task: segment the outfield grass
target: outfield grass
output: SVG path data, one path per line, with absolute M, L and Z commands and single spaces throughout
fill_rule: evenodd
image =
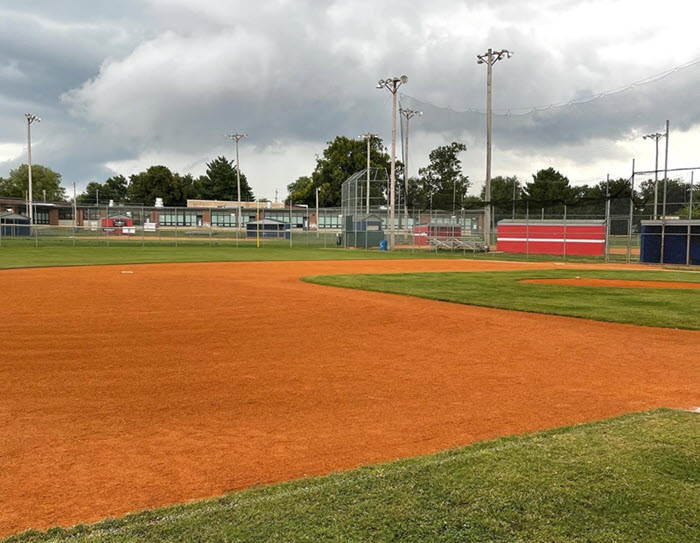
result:
M 587 287 L 521 283 L 522 279 L 580 277 L 611 279 L 700 282 L 700 273 L 652 271 L 529 270 L 520 271 L 387 274 L 318 276 L 303 278 L 307 281 L 332 286 L 408 295 L 430 299 L 496 308 L 571 316 L 604 321 L 661 327 L 700 330 L 700 290 L 677 290 Z
M 183 246 L 129 246 L 125 245 L 92 247 L 0 247 L 0 268 L 55 266 L 92 265 L 184 262 L 255 261 L 371 259 L 448 258 L 462 258 L 462 253 L 435 253 L 427 252 L 405 253 L 355 249 L 306 247 L 290 247 L 271 246 L 259 248 L 245 246 L 207 246 L 190 244 Z
M 481 259 L 541 262 L 562 261 L 561 257 L 549 255 L 534 255 L 499 253 L 483 253 L 417 250 L 405 249 L 393 252 L 383 252 L 376 249 L 346 249 L 333 246 L 326 247 L 297 245 L 292 248 L 278 242 L 270 243 L 260 248 L 248 244 L 237 247 L 233 245 L 200 243 L 196 242 L 182 243 L 178 246 L 168 243 L 150 242 L 144 246 L 131 242 L 113 242 L 109 244 L 71 246 L 23 246 L 3 244 L 0 248 L 0 269 L 8 268 L 83 265 L 136 264 L 141 263 L 247 261 L 374 259 L 441 259 Z M 603 259 L 599 257 L 574 257 L 568 256 L 566 262 L 593 263 L 602 263 Z M 620 255 L 613 255 L 612 260 L 625 261 Z
M 107 520 L 95 525 L 20 534 L 8 539 L 4 543 L 33 543 L 70 540 L 75 542 L 294 541 L 511 542 L 645 542 L 687 542 L 700 540 L 700 448 L 700 414 L 679 411 L 656 410 L 583 425 L 552 430 L 526 436 L 502 438 L 451 451 L 315 478 L 234 493 L 220 498 L 130 515 L 117 520 Z

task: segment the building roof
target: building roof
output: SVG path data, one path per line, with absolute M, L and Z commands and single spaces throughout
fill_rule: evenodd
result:
M 20 214 L 9 212 L 0 212 L 0 219 L 3 220 L 17 220 L 21 219 L 26 221 L 29 222 L 29 218 L 27 216 Z
M 246 224 L 251 225 L 284 225 L 289 224 L 282 221 L 271 219 L 267 218 L 269 219 L 264 219 L 256 221 L 250 221 Z
M 568 220 L 560 219 L 514 219 L 502 219 L 496 224 L 527 225 L 563 225 L 565 224 L 570 226 L 577 225 L 602 225 L 606 222 L 604 219 L 594 220 L 566 219 Z

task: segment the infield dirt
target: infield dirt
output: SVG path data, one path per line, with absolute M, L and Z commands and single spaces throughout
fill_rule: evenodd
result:
M 405 261 L 279 262 L 143 265 L 11 270 L 1 271 L 4 320 L 0 336 L 0 426 L 0 537 L 23 530 L 92 521 L 137 510 L 222 494 L 229 491 L 436 451 L 502 435 L 522 433 L 662 406 L 686 408 L 700 405 L 700 370 L 697 363 L 698 332 L 632 326 L 468 306 L 308 284 L 298 278 L 317 274 L 510 270 L 554 267 L 546 263 L 411 260 Z

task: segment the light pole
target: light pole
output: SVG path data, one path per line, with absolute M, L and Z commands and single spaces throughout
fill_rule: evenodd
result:
M 653 134 L 644 135 L 642 139 L 653 139 L 655 143 L 655 171 L 654 194 L 654 210 L 653 217 L 655 221 L 658 216 L 657 208 L 658 206 L 658 167 L 659 145 L 659 139 L 666 137 L 666 133 L 655 133 Z
M 377 137 L 377 134 L 369 132 L 359 136 L 358 138 L 366 140 L 367 144 L 367 155 L 366 182 L 367 186 L 366 197 L 366 213 L 369 214 L 370 212 L 370 172 L 371 164 L 370 160 L 371 152 L 371 141 L 373 137 Z
M 30 224 L 34 224 L 33 203 L 33 192 L 32 175 L 31 152 L 31 124 L 34 122 L 40 122 L 41 120 L 38 116 L 28 113 L 25 116 L 27 120 L 28 154 L 28 200 Z
M 668 177 L 668 164 L 669 142 L 669 120 L 666 120 L 665 143 L 665 153 L 664 176 L 664 184 L 663 205 L 663 209 L 662 207 L 664 221 L 666 217 L 667 187 Z
M 240 231 L 242 218 L 241 213 L 241 204 L 242 200 L 241 196 L 240 175 L 239 147 L 239 141 L 242 139 L 247 137 L 247 134 L 242 134 L 237 133 L 223 136 L 226 138 L 235 140 L 236 144 L 236 163 L 237 185 L 238 209 L 238 228 Z
M 319 222 L 320 224 L 319 217 L 319 195 L 320 187 L 316 187 L 315 191 L 316 201 L 316 225 L 317 239 L 319 236 Z
M 423 112 L 415 110 L 402 108 L 403 109 L 399 109 L 400 114 L 406 119 L 405 151 L 404 154 L 404 212 L 406 229 L 408 229 L 408 209 L 407 205 L 408 187 L 408 160 L 409 138 L 409 122 L 412 117 L 417 116 L 422 116 Z
M 390 216 L 389 220 L 390 224 L 390 234 L 389 247 L 392 251 L 395 246 L 395 170 L 396 148 L 396 106 L 397 99 L 396 94 L 399 88 L 402 84 L 406 84 L 408 80 L 407 76 L 403 75 L 400 78 L 396 77 L 385 79 L 380 79 L 377 84 L 378 89 L 387 88 L 392 94 L 392 136 L 391 159 L 390 182 Z
M 493 51 L 490 47 L 485 54 L 477 55 L 477 64 L 487 64 L 487 154 L 486 167 L 485 196 L 486 204 L 484 222 L 484 230 L 486 246 L 490 245 L 491 225 L 491 169 L 492 105 L 492 68 L 495 63 L 504 58 L 509 58 L 515 53 L 505 49 L 498 51 Z

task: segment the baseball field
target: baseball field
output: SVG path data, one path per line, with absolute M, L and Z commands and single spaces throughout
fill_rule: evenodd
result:
M 242 260 L 237 262 L 180 262 L 166 250 L 151 254 L 83 249 L 80 253 L 21 250 L 0 254 L 3 318 L 0 366 L 0 535 L 15 541 L 230 541 L 343 540 L 539 541 L 630 540 L 691 540 L 700 534 L 697 511 L 700 500 L 700 415 L 693 412 L 700 404 L 700 273 L 596 264 L 412 258 L 338 251 L 261 253 L 241 248 L 191 260 Z M 87 526 L 43 532 L 165 506 L 175 506 Z

